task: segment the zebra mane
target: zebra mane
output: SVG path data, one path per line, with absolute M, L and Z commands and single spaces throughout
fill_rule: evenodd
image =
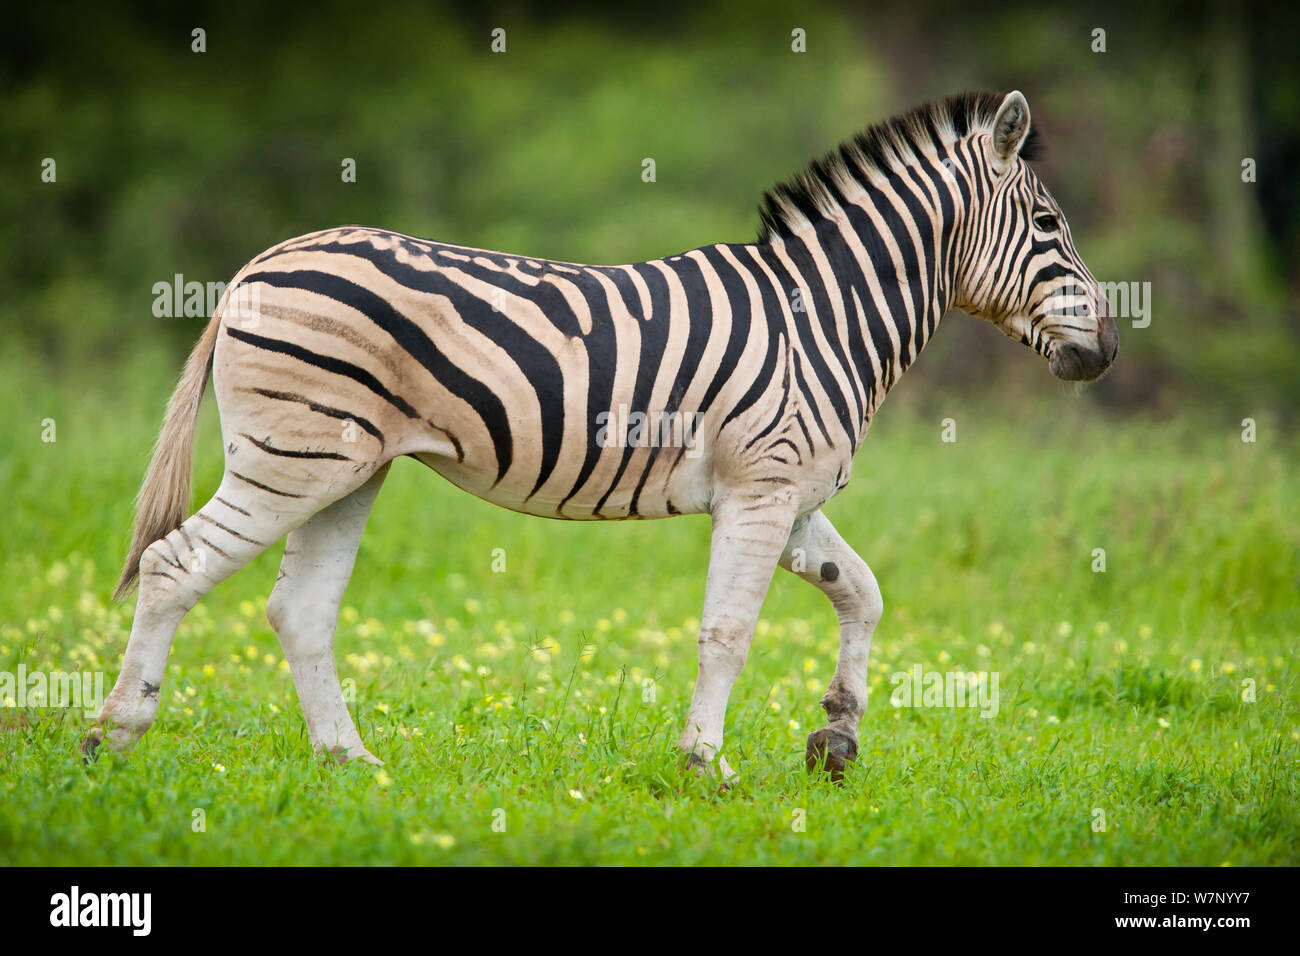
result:
M 976 130 L 990 130 L 1004 95 L 986 92 L 966 92 L 925 104 L 870 127 L 812 163 L 806 169 L 766 192 L 760 207 L 759 242 L 767 242 L 778 237 L 786 237 L 840 209 L 837 195 L 858 196 L 873 174 L 883 174 L 913 161 L 936 143 L 954 141 Z M 1019 153 L 1028 162 L 1040 157 L 1043 145 L 1038 125 L 1031 122 L 1031 130 Z

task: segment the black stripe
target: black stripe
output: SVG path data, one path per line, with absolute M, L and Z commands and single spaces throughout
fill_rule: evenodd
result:
M 882 314 L 877 311 L 876 299 L 868 293 L 863 304 L 877 320 L 868 324 L 881 362 L 885 388 L 892 384 L 894 367 L 899 364 L 905 369 L 908 364 L 906 343 L 911 339 L 911 328 L 901 290 L 902 280 L 893 259 L 872 220 L 857 205 L 846 209 L 850 224 L 861 241 L 885 302 L 886 313 Z M 897 351 L 888 335 L 890 325 L 894 329 L 899 341 Z
M 802 411 L 797 411 L 795 415 L 795 420 L 802 432 L 807 446 L 810 450 L 810 453 L 815 457 L 813 441 L 807 427 L 802 415 Z M 797 355 L 796 357 L 796 372 L 797 370 Z
M 199 511 L 195 516 L 199 518 L 238 539 L 263 547 L 267 546 L 260 542 L 250 538 L 218 522 Z
M 901 274 L 880 233 L 865 213 L 849 216 L 857 228 L 859 221 L 866 227 L 876 248 L 868 244 L 869 253 L 889 302 L 891 318 L 899 332 L 902 365 L 905 369 L 916 358 L 920 348 L 919 326 L 923 317 L 918 299 L 923 290 L 910 288 L 921 285 L 919 281 L 908 281 L 913 277 L 920 278 L 921 272 L 905 222 L 895 209 L 889 197 L 898 195 L 894 188 L 887 192 L 877 187 L 867 186 L 872 206 L 899 251 L 901 259 Z M 904 300 L 905 294 L 912 299 L 910 310 Z
M 809 311 L 802 314 L 818 322 L 834 359 L 844 371 L 854 402 L 854 422 L 860 423 L 865 417 L 865 396 L 844 351 L 844 343 L 840 340 L 830 295 L 833 290 L 827 289 L 815 262 L 803 239 L 792 235 L 786 242 L 785 249 L 801 280 L 801 287 L 810 294 L 812 301 L 803 303 Z M 835 239 L 829 235 L 816 237 L 820 247 L 833 246 Z M 856 447 L 857 427 L 848 428 L 852 447 Z M 845 324 L 851 328 L 856 324 L 854 310 L 847 310 L 850 318 Z M 838 230 L 822 230 L 839 237 Z M 834 273 L 836 280 L 843 281 L 838 271 Z M 832 262 L 832 268 L 839 263 Z M 807 344 L 815 346 L 815 341 Z
M 475 410 L 483 421 L 492 441 L 498 464 L 497 483 L 505 476 L 514 457 L 509 419 L 503 404 L 492 389 L 451 362 L 420 327 L 375 292 L 339 276 L 315 270 L 296 270 L 291 272 L 256 273 L 245 278 L 245 282 L 264 282 L 275 287 L 300 289 L 325 296 L 357 310 L 386 332 L 434 377 L 440 384 Z
M 828 432 L 822 419 L 814 394 L 810 389 L 802 370 L 802 362 L 799 351 L 794 350 L 794 368 L 796 381 L 801 393 L 807 397 L 806 405 L 809 409 L 818 428 L 829 448 L 834 449 L 836 445 Z M 800 414 L 797 418 L 807 437 L 808 433 Z M 808 444 L 812 446 L 811 437 Z
M 442 296 L 448 299 L 463 322 L 502 349 L 518 367 L 535 394 L 538 404 L 541 428 L 541 457 L 538 475 L 528 497 L 536 493 L 552 474 L 558 462 L 564 435 L 565 411 L 563 370 L 553 354 L 518 323 L 455 281 L 445 270 L 454 269 L 492 286 L 534 303 L 547 316 L 564 314 L 560 307 L 563 299 L 554 283 L 526 284 L 508 274 L 467 261 L 449 262 L 438 270 L 419 269 L 408 263 L 397 260 L 392 249 L 377 249 L 369 243 L 336 244 L 321 244 L 321 252 L 353 256 L 369 262 L 383 275 L 404 287 L 423 294 Z M 543 267 L 570 282 L 577 277 Z
M 639 320 L 644 320 L 641 298 L 637 289 L 626 269 L 622 267 L 598 267 L 590 267 L 593 271 L 605 276 L 614 284 L 622 299 L 624 307 L 630 316 Z
M 556 514 L 560 513 L 567 502 L 577 495 L 594 471 L 604 449 L 597 442 L 597 418 L 603 411 L 613 415 L 612 400 L 618 350 L 616 329 L 609 307 L 605 288 L 597 281 L 593 279 L 587 282 L 575 282 L 571 285 L 584 297 L 591 320 L 591 331 L 582 337 L 585 346 L 583 357 L 587 364 L 587 400 L 586 421 L 587 445 L 582 465 L 575 480 L 556 508 Z
M 361 416 L 338 409 L 322 405 L 304 396 L 261 388 L 239 388 L 240 391 L 252 392 L 271 399 L 300 403 L 308 406 L 311 410 L 339 420 L 353 421 L 378 440 L 382 448 L 385 442 L 383 434 L 373 423 Z
M 168 538 L 163 538 L 162 541 L 166 544 L 171 554 L 170 560 L 166 555 L 160 555 L 165 562 L 179 570 L 184 571 L 185 569 L 181 563 L 179 558 L 176 554 L 174 547 Z
M 214 499 L 229 508 L 245 516 L 251 517 L 251 513 L 237 506 L 232 503 L 227 501 L 219 496 L 214 496 Z
M 664 410 L 668 413 L 682 415 L 682 402 L 696 375 L 712 331 L 713 308 L 710 294 L 699 263 L 689 256 L 680 256 L 671 261 L 663 260 L 662 266 L 673 271 L 683 288 L 686 304 L 687 339 Z M 632 513 L 636 514 L 641 493 L 658 458 L 660 446 L 654 445 L 633 494 L 630 507 Z M 675 468 L 687 450 L 685 440 L 669 470 Z M 716 249 L 703 249 L 705 257 L 711 252 L 717 255 Z M 707 406 L 702 406 L 694 411 L 702 415 Z M 685 420 L 683 416 L 682 435 L 685 439 Z
M 727 345 L 699 407 L 701 413 L 707 412 L 723 386 L 734 377 L 740 359 L 748 342 L 752 323 L 752 304 L 749 291 L 736 267 L 721 254 L 719 246 L 710 246 L 701 250 L 722 288 L 730 307 L 731 321 Z M 728 246 L 739 262 L 744 263 L 747 258 L 744 246 Z M 762 277 L 756 277 L 761 296 L 765 286 Z M 765 299 L 764 306 L 770 306 L 772 301 Z
M 784 444 L 789 446 L 795 453 L 798 459 L 797 464 L 801 466 L 803 462 L 802 454 L 799 448 L 790 439 L 782 437 L 776 440 L 768 449 L 769 452 L 774 452 L 776 448 Z
M 266 453 L 282 457 L 304 459 L 322 459 L 352 461 L 346 456 L 333 452 L 323 452 L 297 451 L 277 448 L 266 442 L 261 441 L 246 433 L 240 434 Z
M 317 353 L 288 342 L 257 335 L 227 325 L 225 329 L 227 334 L 238 340 L 262 349 L 284 354 L 329 372 L 351 378 L 387 401 L 410 418 L 418 418 L 416 411 L 404 400 L 394 395 L 367 371 L 343 360 Z
M 807 312 L 796 312 L 789 308 L 795 290 L 799 286 L 785 268 L 771 247 L 763 246 L 754 251 L 763 258 L 781 286 L 786 308 L 791 315 L 799 345 L 796 349 L 809 362 L 821 390 L 829 397 L 831 405 L 852 447 L 856 446 L 857 429 L 852 425 L 848 397 L 842 393 L 823 355 L 812 336 Z M 783 311 L 779 310 L 774 314 L 782 315 Z
M 258 482 L 238 473 L 228 469 L 227 474 L 250 485 L 259 489 L 275 495 L 290 498 L 296 498 L 300 499 L 306 497 L 303 495 L 291 493 L 279 490 Z
M 771 420 L 765 427 L 755 434 L 745 446 L 746 451 L 771 432 L 782 420 L 788 403 L 790 392 L 790 366 L 791 362 L 787 353 L 782 380 L 782 397 L 778 408 Z
M 196 535 L 199 541 L 203 543 L 204 545 L 224 558 L 233 561 L 234 559 L 226 552 L 214 545 L 202 536 L 200 535 Z
M 927 286 L 923 280 L 928 278 L 927 268 L 933 264 L 923 260 L 925 253 L 924 239 L 931 230 L 931 213 L 912 191 L 898 171 L 892 169 L 884 172 L 893 194 L 905 207 L 906 217 L 900 215 L 893 203 L 887 203 L 881 212 L 894 235 L 903 258 L 907 289 L 912 301 L 915 324 L 913 332 L 911 359 L 915 360 L 925 343 Z M 916 227 L 923 244 L 919 251 L 908 229 L 909 222 Z
M 887 384 L 894 358 L 894 351 L 863 270 L 844 236 L 838 230 L 827 234 L 821 246 L 839 283 L 846 319 L 849 355 L 858 374 L 858 380 L 867 390 L 859 426 L 864 423 L 874 404 L 877 390 Z M 863 337 L 864 325 L 872 343 L 869 347 Z M 878 381 L 875 369 L 876 364 L 880 365 L 880 374 L 884 381 Z M 854 434 L 854 448 L 860 435 Z
M 645 321 L 638 323 L 639 339 L 639 353 L 629 413 L 641 412 L 648 417 L 653 389 L 662 363 L 667 360 L 666 350 L 671 318 L 667 280 L 655 267 L 646 263 L 638 263 L 630 267 L 641 276 L 650 293 L 650 310 Z M 617 487 L 632 457 L 640 448 L 629 443 L 623 448 L 619 464 L 611 481 L 592 512 L 598 515 L 605 503 Z M 649 457 L 652 465 L 658 447 L 652 444 Z M 636 515 L 635 493 L 628 514 Z
M 457 462 L 460 463 L 464 461 L 464 450 L 459 440 L 453 433 L 430 420 L 428 423 L 432 428 L 444 434 L 453 445 L 457 458 Z
M 740 266 L 752 276 L 758 289 L 761 302 L 761 320 L 766 321 L 768 332 L 767 351 L 762 365 L 749 388 L 725 417 L 719 431 L 756 402 L 768 384 L 777 359 L 776 348 L 778 337 L 784 337 L 784 318 L 779 299 L 772 287 L 771 282 L 752 257 L 761 253 L 752 246 L 731 246 Z M 717 370 L 710 386 L 710 399 L 726 383 L 733 380 L 740 356 L 750 341 L 753 316 L 749 289 L 744 285 L 737 271 L 734 283 L 728 282 L 720 270 L 719 274 L 733 311 L 732 337 L 728 345 L 728 354 Z M 742 336 L 733 358 L 732 351 L 738 336 Z M 721 260 L 717 260 L 709 259 L 717 266 Z M 737 322 L 737 318 L 743 316 L 743 322 Z

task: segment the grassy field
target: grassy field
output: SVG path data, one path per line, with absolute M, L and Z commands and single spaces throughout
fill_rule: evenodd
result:
M 0 708 L 0 864 L 774 864 L 1293 864 L 1300 862 L 1297 547 L 1297 444 L 1260 421 L 1258 442 L 1245 444 L 1232 420 L 1135 421 L 1106 417 L 1044 376 L 1033 403 L 997 402 L 922 414 L 907 400 L 888 403 L 857 460 L 854 482 L 826 511 L 876 571 L 887 606 L 870 655 L 872 693 L 861 730 L 862 757 L 841 788 L 807 777 L 802 764 L 805 735 L 822 724 L 818 701 L 834 665 L 835 614 L 817 591 L 778 570 L 748 664 L 731 698 L 725 751 L 743 780 L 728 792 L 679 771 L 672 748 L 689 702 L 708 543 L 708 519 L 568 525 L 514 515 L 468 497 L 413 461 L 397 462 L 372 517 L 338 631 L 340 674 L 355 683 L 355 719 L 384 766 L 327 766 L 312 758 L 289 673 L 262 610 L 279 562 L 279 546 L 213 593 L 184 621 L 173 648 L 158 721 L 136 750 L 83 767 L 75 750 L 87 724 L 78 710 Z M 0 592 L 0 670 L 100 670 L 111 688 L 129 630 L 132 606 L 107 603 L 128 535 L 131 504 L 176 363 L 143 352 L 114 381 L 27 368 L 14 356 L 0 370 L 0 488 L 4 501 L 4 582 Z M 990 671 L 1000 675 L 1000 710 L 988 720 L 972 709 L 891 707 L 891 676 L 920 664 L 928 671 Z M 211 492 L 222 466 L 210 397 L 198 446 L 197 490 Z M 957 442 L 940 442 L 940 417 L 956 419 Z M 44 418 L 55 419 L 57 441 L 40 440 Z M 505 573 L 493 571 L 494 549 L 505 549 Z

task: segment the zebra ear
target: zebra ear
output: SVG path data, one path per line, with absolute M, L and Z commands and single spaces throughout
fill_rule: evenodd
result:
M 992 129 L 992 162 L 997 172 L 1004 172 L 1013 163 L 1029 134 L 1031 121 L 1028 104 L 1023 94 L 1017 90 L 1008 94 L 1002 102 L 995 117 Z

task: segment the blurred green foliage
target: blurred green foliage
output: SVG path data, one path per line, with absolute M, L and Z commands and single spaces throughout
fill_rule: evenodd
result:
M 910 4 L 905 11 L 868 11 L 846 1 L 785 8 L 778 4 L 659 4 L 614 15 L 598 6 L 573 10 L 324 3 L 305 11 L 225 3 L 182 11 L 159 3 L 126 10 L 97 5 L 59 18 L 34 9 L 12 14 L 3 46 L 0 203 L 0 324 L 14 359 L 69 377 L 116 367 L 146 344 L 160 345 L 177 367 L 203 320 L 153 318 L 153 284 L 178 274 L 205 282 L 227 279 L 261 249 L 300 232 L 354 221 L 462 243 L 575 261 L 618 262 L 661 256 L 710 242 L 752 240 L 761 192 L 867 124 L 932 97 L 971 88 L 1024 89 L 1049 145 L 1040 171 L 1070 218 L 1078 246 L 1099 279 L 1153 284 L 1150 328 L 1121 328 L 1121 361 L 1089 399 L 1171 415 L 1196 402 L 1229 419 L 1278 413 L 1288 421 L 1300 395 L 1299 356 L 1300 91 L 1286 30 L 1266 14 L 1183 6 L 1166 14 L 1115 2 L 1090 11 L 1034 3 L 995 14 L 955 5 Z M 980 322 L 951 318 L 910 377 L 919 402 L 968 390 L 1043 388 L 1042 365 Z M 791 52 L 791 30 L 806 30 L 807 53 Z M 1241 182 L 1244 157 L 1257 161 L 1257 183 Z M 489 49 L 494 27 L 506 29 L 506 53 Z M 356 159 L 356 183 L 341 181 L 343 158 Z M 57 182 L 42 182 L 42 159 L 57 162 Z M 206 30 L 206 53 L 190 50 L 195 27 Z M 646 157 L 656 160 L 656 183 L 640 179 Z M 1093 52 L 1096 28 L 1106 30 L 1106 52 Z
M 467 244 L 577 261 L 624 262 L 755 235 L 761 192 L 873 120 L 960 89 L 1024 90 L 1049 145 L 1039 170 L 1070 218 L 1078 247 L 1099 279 L 1153 284 L 1150 328 L 1121 327 L 1121 361 L 1103 382 L 1085 389 L 1053 382 L 1038 359 L 979 321 L 952 316 L 890 403 L 961 410 L 961 443 L 939 442 L 938 415 L 892 409 L 876 427 L 856 480 L 827 512 L 880 575 L 888 610 L 872 651 L 872 689 L 918 662 L 1004 674 L 1004 718 L 891 709 L 885 692 L 871 695 L 860 772 L 843 791 L 809 782 L 800 759 L 837 646 L 831 609 L 814 589 L 783 581 L 769 595 L 754 652 L 733 697 L 727 736 L 748 787 L 724 798 L 677 774 L 670 743 L 688 700 L 708 541 L 701 519 L 602 526 L 525 520 L 458 492 L 410 460 L 397 463 L 367 532 L 339 636 L 344 674 L 358 681 L 357 722 L 390 767 L 322 768 L 308 761 L 303 724 L 262 608 L 280 555 L 275 547 L 187 616 L 172 654 L 161 721 L 122 774 L 111 757 L 92 768 L 92 787 L 67 785 L 81 723 L 37 711 L 0 726 L 0 863 L 465 862 L 1292 864 L 1296 861 L 1296 583 L 1296 437 L 1277 434 L 1295 416 L 1300 315 L 1300 101 L 1291 30 L 1274 15 L 1218 12 L 1192 2 L 1169 14 L 1132 4 L 1003 8 L 916 1 L 894 13 L 842 1 L 809 5 L 672 3 L 580 10 L 320 3 L 307 12 L 269 4 L 9 9 L 0 39 L 0 409 L 0 493 L 6 502 L 0 667 L 116 668 L 131 609 L 106 603 L 128 535 L 131 502 L 167 392 L 203 320 L 153 318 L 155 282 L 225 280 L 262 249 L 303 231 L 356 221 Z M 222 474 L 215 405 L 205 404 L 195 482 L 203 497 Z M 621 695 L 623 670 L 663 687 L 656 707 Z M 791 833 L 785 806 L 837 824 Z M 608 550 L 668 557 L 631 572 Z M 212 810 L 212 835 L 190 834 L 190 807 Z M 510 834 L 484 832 L 493 807 L 510 807 Z M 508 543 L 511 574 L 494 574 L 483 556 Z M 1120 423 L 1069 401 L 1073 392 L 1130 420 Z M 1087 826 L 1099 799 L 1113 821 L 1105 836 Z M 1240 418 L 1259 418 L 1259 443 L 1240 441 Z M 1258 704 L 1241 701 L 1241 680 L 1259 681 Z M 507 29 L 507 52 L 490 53 L 493 28 Z M 1112 562 L 1106 575 L 1088 567 L 1102 545 Z M 1257 160 L 1257 183 L 1241 182 L 1242 158 Z M 806 30 L 807 53 L 790 51 L 792 29 Z M 206 30 L 206 53 L 190 52 L 193 28 Z M 44 158 L 57 161 L 57 182 L 41 182 Z M 656 159 L 656 183 L 641 182 L 644 158 Z M 356 183 L 341 181 L 343 159 L 356 159 Z M 564 655 L 527 650 L 554 637 Z M 1092 52 L 1094 29 L 1106 30 L 1107 52 Z

